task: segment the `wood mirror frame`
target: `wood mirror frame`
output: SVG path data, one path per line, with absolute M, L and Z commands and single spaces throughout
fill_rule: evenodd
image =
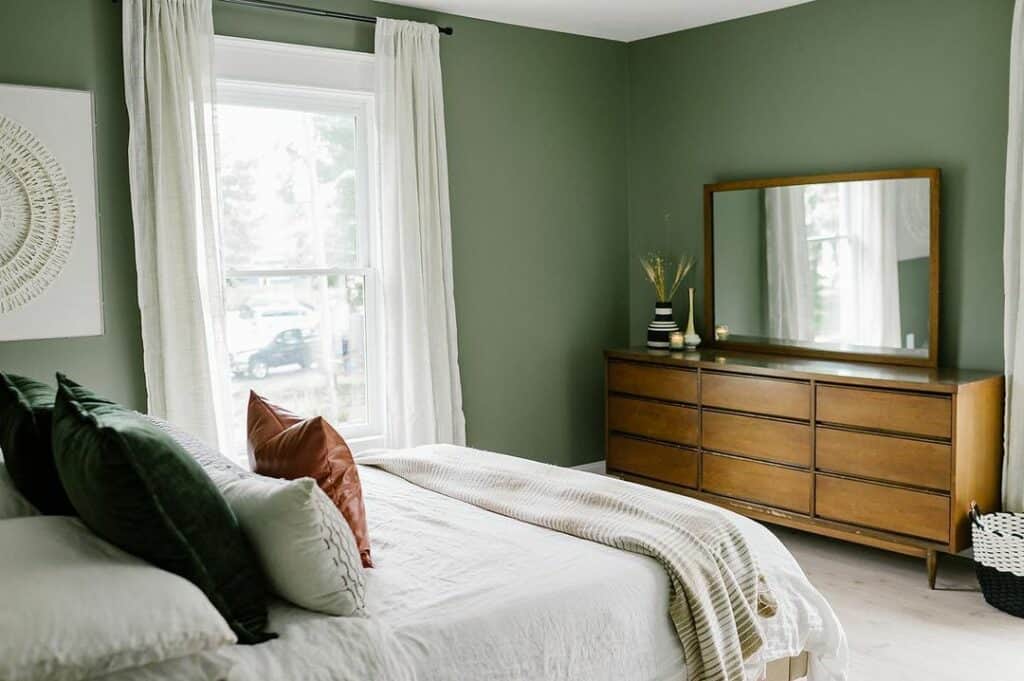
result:
M 936 367 L 938 362 L 939 333 L 940 231 L 940 185 L 941 173 L 938 168 L 921 168 L 754 179 L 704 185 L 704 252 L 705 284 L 703 319 L 705 345 L 712 348 L 813 358 L 928 367 Z M 851 352 L 839 350 L 821 349 L 782 343 L 761 343 L 715 339 L 714 244 L 714 194 L 721 192 L 812 184 L 891 179 L 924 178 L 930 181 L 929 304 L 929 323 L 928 356 L 909 356 L 905 354 Z

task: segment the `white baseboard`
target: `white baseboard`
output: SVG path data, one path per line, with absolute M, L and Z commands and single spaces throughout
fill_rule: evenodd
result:
M 574 466 L 575 469 L 594 473 L 603 474 L 606 472 L 605 460 L 600 460 L 593 462 Z

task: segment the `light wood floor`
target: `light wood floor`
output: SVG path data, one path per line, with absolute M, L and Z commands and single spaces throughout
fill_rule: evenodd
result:
M 831 603 L 847 633 L 851 651 L 851 681 L 1024 681 L 1024 619 L 1016 619 L 989 606 L 978 591 L 971 561 L 958 557 L 941 556 L 936 591 L 928 590 L 924 561 L 782 528 L 770 528 L 792 552 L 810 580 Z

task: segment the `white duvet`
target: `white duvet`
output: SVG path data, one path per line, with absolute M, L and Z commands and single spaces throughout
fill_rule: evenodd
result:
M 687 678 L 678 637 L 667 613 L 669 586 L 665 570 L 653 559 L 506 518 L 416 486 L 379 469 L 360 467 L 375 566 L 367 575 L 367 618 L 336 618 L 278 604 L 271 608 L 271 627 L 281 638 L 255 646 L 233 646 L 225 652 L 238 664 L 233 678 L 327 681 L 486 681 L 682 681 Z M 763 661 L 812 652 L 812 681 L 844 680 L 847 654 L 845 636 L 829 605 L 808 581 L 787 550 L 769 531 L 752 521 L 736 516 L 780 605 L 777 616 L 764 620 L 766 647 L 749 668 L 754 679 Z

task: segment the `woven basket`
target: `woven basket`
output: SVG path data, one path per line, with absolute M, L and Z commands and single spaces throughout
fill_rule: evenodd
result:
M 971 512 L 973 546 L 977 577 L 986 601 L 993 606 L 1015 616 L 1024 618 L 1024 513 L 980 513 L 976 505 L 972 503 Z

